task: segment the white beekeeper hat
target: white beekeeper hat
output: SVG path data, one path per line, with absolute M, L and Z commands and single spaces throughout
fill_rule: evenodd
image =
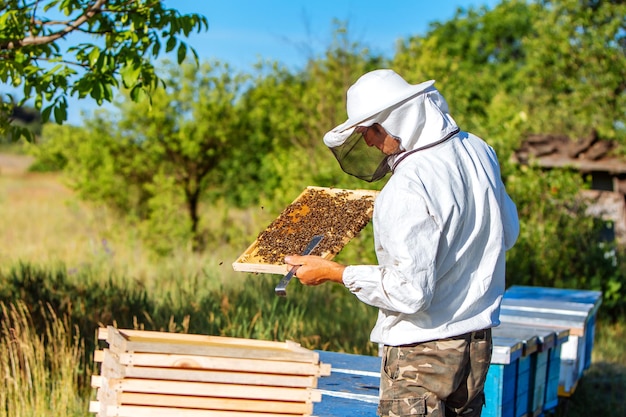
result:
M 423 92 L 436 82 L 431 80 L 414 85 L 407 82 L 398 74 L 390 69 L 381 69 L 369 72 L 360 77 L 347 91 L 347 108 L 348 120 L 331 130 L 331 132 L 342 133 L 363 123 L 384 111 L 401 104 Z M 337 142 L 329 145 L 327 142 L 327 146 L 338 146 Z
M 355 132 L 356 126 L 369 126 L 387 118 L 392 111 L 425 91 L 434 84 L 434 79 L 416 85 L 410 84 L 394 71 L 390 69 L 379 69 L 367 73 L 361 76 L 347 91 L 347 108 L 348 120 L 326 133 L 323 139 L 326 146 L 330 148 L 344 171 L 349 174 L 370 182 L 381 178 L 390 170 L 387 162 L 389 157 L 376 148 L 367 146 L 360 133 Z

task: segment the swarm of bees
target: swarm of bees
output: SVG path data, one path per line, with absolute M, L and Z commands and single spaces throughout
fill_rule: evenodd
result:
M 324 235 L 323 239 L 311 254 L 323 256 L 327 254 L 336 255 L 349 240 L 358 234 L 369 222 L 373 208 L 374 199 L 371 195 L 355 196 L 348 192 L 340 192 L 333 194 L 317 189 L 307 189 L 299 199 L 287 207 L 257 238 L 257 254 L 264 262 L 272 264 L 283 263 L 285 255 L 301 253 L 314 235 Z

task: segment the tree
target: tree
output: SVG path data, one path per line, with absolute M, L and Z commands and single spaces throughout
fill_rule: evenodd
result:
M 519 88 L 517 73 L 525 64 L 526 51 L 522 42 L 533 30 L 534 10 L 522 0 L 502 1 L 490 11 L 484 7 L 477 9 L 460 9 L 450 21 L 432 23 L 426 35 L 411 37 L 398 45 L 398 50 L 394 58 L 394 66 L 415 83 L 430 79 L 437 80 L 435 85 L 447 99 L 452 114 L 463 129 L 489 138 L 490 143 L 497 144 L 496 149 L 505 159 L 512 151 L 518 138 L 511 134 L 511 129 L 503 131 L 499 128 L 506 124 L 511 128 L 511 119 L 516 116 L 509 111 L 519 111 L 515 105 Z M 503 139 L 495 137 L 494 133 L 502 133 Z
M 165 8 L 161 0 L 47 0 L 28 2 L 21 0 L 8 0 L 0 3 L 0 82 L 22 90 L 23 98 L 19 99 L 10 94 L 0 99 L 0 137 L 10 131 L 30 137 L 27 131 L 12 124 L 12 109 L 33 98 L 35 108 L 41 111 L 43 123 L 53 116 L 57 124 L 67 120 L 67 95 L 76 95 L 80 98 L 91 97 L 99 104 L 112 100 L 114 88 L 122 87 L 129 89 L 131 99 L 138 100 L 144 95 L 150 95 L 161 82 L 151 62 L 151 58 L 156 58 L 163 52 L 176 51 L 178 62 L 182 62 L 190 50 L 197 60 L 197 53 L 180 39 L 195 30 L 209 29 L 206 17 L 196 14 L 182 15 L 174 9 Z M 71 38 L 73 42 L 66 49 L 62 42 Z
M 126 98 L 116 103 L 120 111 L 101 110 L 78 131 L 57 131 L 50 129 L 44 133 L 43 151 L 51 159 L 65 161 L 65 171 L 72 187 L 84 199 L 103 203 L 118 210 L 126 219 L 138 223 L 145 239 L 160 253 L 166 253 L 189 238 L 195 251 L 200 251 L 204 245 L 200 211 L 200 203 L 210 190 L 222 188 L 220 163 L 228 159 L 232 151 L 241 147 L 246 138 L 239 129 L 240 118 L 234 105 L 246 78 L 233 73 L 227 65 L 202 63 L 199 68 L 190 63 L 179 64 L 166 64 L 165 88 L 153 92 L 151 108 Z
M 622 144 L 621 153 L 626 152 L 626 18 L 626 2 L 611 0 L 542 0 L 537 7 L 542 16 L 534 21 L 535 33 L 525 39 L 524 45 L 527 55 L 526 64 L 518 79 L 526 85 L 523 103 L 529 116 L 533 121 L 533 133 L 566 133 L 573 137 L 585 137 L 595 130 L 602 139 L 616 140 Z
M 239 102 L 250 144 L 242 158 L 255 159 L 246 164 L 249 171 L 252 166 L 255 172 L 250 175 L 254 183 L 233 185 L 244 195 L 258 197 L 258 189 L 271 199 L 264 206 L 274 205 L 276 209 L 291 201 L 307 185 L 314 184 L 339 187 L 366 187 L 366 184 L 343 173 L 322 140 L 325 133 L 346 119 L 346 90 L 360 75 L 381 65 L 383 59 L 372 55 L 366 47 L 350 40 L 345 25 L 336 20 L 332 42 L 321 57 L 311 57 L 305 69 L 296 74 L 274 65 L 270 70 L 257 76 Z M 248 152 L 250 146 L 255 146 L 256 152 Z M 246 198 L 243 202 L 249 202 L 252 198 Z

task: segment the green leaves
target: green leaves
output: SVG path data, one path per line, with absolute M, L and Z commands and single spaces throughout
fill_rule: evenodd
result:
M 133 91 L 131 97 L 136 100 L 149 95 L 161 84 L 150 61 L 159 57 L 161 50 L 161 39 L 166 38 L 166 53 L 175 50 L 178 62 L 182 64 L 190 50 L 197 61 L 197 53 L 181 40 L 195 30 L 200 31 L 208 29 L 207 17 L 196 14 L 182 15 L 175 10 L 165 8 L 161 1 L 143 0 L 128 2 L 124 0 L 108 0 L 106 6 L 86 0 L 50 0 L 26 5 L 21 1 L 9 0 L 0 13 L 0 80 L 23 88 L 23 97 L 14 104 L 19 105 L 32 100 L 46 122 L 52 114 L 59 124 L 67 119 L 67 95 L 90 96 L 99 104 L 111 100 L 120 83 Z M 78 31 L 91 34 L 90 40 L 79 43 L 71 41 Z M 59 14 L 66 16 L 68 20 L 62 21 L 53 17 Z M 10 119 L 5 119 L 1 125 L 10 126 Z M 69 40 L 71 46 L 63 49 Z M 0 117 L 8 117 L 3 112 Z
M 138 83 L 142 68 L 133 61 L 129 61 L 121 68 L 120 72 L 123 82 L 124 87 L 128 88 L 132 88 Z

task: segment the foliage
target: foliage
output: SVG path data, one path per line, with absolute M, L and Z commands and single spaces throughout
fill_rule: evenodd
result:
M 393 65 L 416 82 L 426 79 L 437 79 L 437 86 L 448 100 L 453 115 L 462 128 L 483 136 L 497 150 L 508 189 L 517 205 L 521 222 L 520 238 L 507 257 L 507 283 L 516 284 L 598 289 L 603 291 L 605 306 L 616 318 L 623 314 L 626 291 L 626 271 L 622 259 L 624 250 L 603 239 L 607 223 L 586 213 L 586 203 L 579 195 L 579 191 L 588 187 L 578 173 L 565 170 L 544 171 L 534 167 L 520 167 L 510 161 L 510 157 L 528 133 L 558 133 L 573 137 L 584 137 L 594 130 L 604 139 L 626 140 L 624 127 L 625 87 L 624 5 L 620 2 L 601 1 L 581 2 L 574 0 L 535 2 L 511 0 L 502 2 L 492 9 L 460 9 L 454 18 L 446 22 L 432 24 L 426 35 L 410 37 L 400 44 Z
M 175 295 L 158 293 L 152 295 L 167 307 L 152 320 L 148 315 L 140 316 L 131 324 L 136 328 L 157 329 L 172 332 L 195 332 L 200 328 L 200 334 L 221 334 L 207 332 L 208 326 L 226 329 L 222 334 L 270 340 L 293 340 L 309 348 L 361 354 L 376 354 L 377 347 L 366 341 L 369 328 L 375 317 L 375 312 L 345 293 L 340 287 L 303 288 L 296 285 L 289 288 L 289 297 L 285 299 L 273 296 L 273 287 L 264 277 L 258 276 L 250 279 L 246 290 L 234 291 L 224 288 L 210 301 L 193 290 Z M 93 355 L 95 333 L 78 333 L 68 315 L 56 313 L 51 306 L 33 312 L 31 306 L 20 300 L 6 301 L 3 295 L 0 304 L 0 374 L 7 383 L 5 389 L 0 390 L 0 417 L 24 417 L 34 415 L 49 415 L 61 413 L 68 416 L 84 416 L 93 391 L 89 385 L 91 373 L 89 364 Z M 574 417 L 586 415 L 620 415 L 624 405 L 619 395 L 625 386 L 625 353 L 622 341 L 624 336 L 623 324 L 611 324 L 599 319 L 591 368 L 586 372 L 574 394 L 568 399 L 563 399 L 553 415 Z M 54 271 L 43 268 L 32 268 L 38 275 L 52 277 Z M 90 315 L 93 311 L 73 305 L 77 318 L 82 314 Z M 192 317 L 178 315 L 166 316 L 173 310 L 193 313 Z M 47 288 L 56 284 L 44 278 L 40 281 Z M 309 326 L 310 321 L 316 323 L 321 332 Z M 194 282 L 194 277 L 183 277 L 184 282 Z M 21 265 L 15 271 L 25 271 L 26 265 Z M 258 297 L 269 293 L 273 297 Z M 90 290 L 97 291 L 99 287 L 93 286 Z M 120 312 L 127 315 L 136 311 Z M 60 281 L 70 281 L 67 276 Z M 346 332 L 346 327 L 354 331 Z
M 222 171 L 230 168 L 222 161 L 233 161 L 229 156 L 234 150 L 246 149 L 245 138 L 238 129 L 240 118 L 233 103 L 246 79 L 230 73 L 228 66 L 205 63 L 198 68 L 190 64 L 166 66 L 169 73 L 165 88 L 153 93 L 151 108 L 131 100 L 118 102 L 119 113 L 103 111 L 93 119 L 86 122 L 86 128 L 75 133 L 75 128 L 46 130 L 42 151 L 48 158 L 63 163 L 71 185 L 85 199 L 106 203 L 140 222 L 146 237 L 161 254 L 169 253 L 174 246 L 191 239 L 193 250 L 201 250 L 204 246 L 203 232 L 200 228 L 200 203 L 203 196 L 209 189 L 219 189 L 222 195 L 229 192 L 222 180 Z
M 626 64 L 626 4 L 622 1 L 598 0 L 544 0 L 535 6 L 537 14 L 541 13 L 541 19 L 535 19 L 535 32 L 523 40 L 527 56 L 526 63 L 519 73 L 519 82 L 525 84 L 523 99 L 533 132 L 566 132 L 573 137 L 584 137 L 596 130 L 601 138 L 617 140 L 626 145 Z
M 361 303 L 343 287 L 329 285 L 314 288 L 304 287 L 295 282 L 290 285 L 288 298 L 279 298 L 274 294 L 275 276 L 249 276 L 242 287 L 224 286 L 209 290 L 201 277 L 183 277 L 177 290 L 166 289 L 149 292 L 142 285 L 119 284 L 117 279 L 91 276 L 95 271 L 78 272 L 79 276 L 74 277 L 62 267 L 54 268 L 19 263 L 7 274 L 0 277 L 0 302 L 9 303 L 23 302 L 28 308 L 35 328 L 44 331 L 46 325 L 45 314 L 48 308 L 60 316 L 66 316 L 85 338 L 86 349 L 93 349 L 94 340 L 90 339 L 98 326 L 115 325 L 121 328 L 135 328 L 164 331 L 183 331 L 192 333 L 274 340 L 294 340 L 306 347 L 369 354 L 375 353 L 377 348 L 368 342 L 370 329 L 376 317 L 376 310 Z M 344 334 L 345 328 L 360 328 L 360 332 L 346 338 Z M 333 317 L 332 324 L 327 317 Z
M 18 135 L 17 130 L 21 131 L 23 129 L 28 132 L 29 137 L 37 137 L 41 136 L 42 124 L 40 112 L 27 106 L 13 106 L 9 111 L 7 108 L 7 113 L 12 121 L 13 125 L 17 128 L 16 130 L 7 132 L 7 134 L 3 135 L 0 129 L 0 144 L 6 144 L 19 143 L 21 138 Z M 0 114 L 2 114 L 2 99 L 0 96 Z
M 22 89 L 23 97 L 20 101 L 8 94 L 8 100 L 0 100 L 0 137 L 8 131 L 27 133 L 11 125 L 11 114 L 14 106 L 20 106 L 32 98 L 35 108 L 41 111 L 44 123 L 53 117 L 59 124 L 67 119 L 67 95 L 76 95 L 80 98 L 91 97 L 99 104 L 112 100 L 114 89 L 122 86 L 130 90 L 130 96 L 136 101 L 144 94 L 152 94 L 160 81 L 150 60 L 165 52 L 175 51 L 179 62 L 183 62 L 189 50 L 197 57 L 196 52 L 180 39 L 195 30 L 209 29 L 207 19 L 199 14 L 181 15 L 177 10 L 165 8 L 162 1 L 88 0 L 50 0 L 27 3 L 17 0 L 8 0 L 0 3 L 0 81 L 13 87 Z M 76 41 L 64 50 L 63 41 L 71 38 Z
M 382 64 L 381 57 L 372 57 L 367 49 L 358 43 L 351 41 L 341 22 L 335 22 L 334 38 L 324 56 L 309 61 L 306 69 L 297 74 L 292 74 L 275 64 L 270 67 L 261 67 L 252 81 L 252 85 L 242 97 L 239 103 L 248 140 L 247 147 L 237 154 L 236 166 L 240 168 L 245 160 L 249 181 L 241 181 L 241 176 L 231 174 L 228 179 L 234 193 L 230 198 L 239 197 L 238 204 L 257 202 L 261 198 L 263 205 L 276 210 L 293 200 L 305 186 L 310 184 L 351 188 L 368 188 L 363 182 L 348 178 L 342 173 L 328 149 L 324 145 L 322 139 L 326 132 L 343 121 L 345 117 L 345 91 L 361 74 Z M 224 172 L 231 173 L 226 166 Z M 233 165 L 229 160 L 225 165 Z
M 604 238 L 609 225 L 587 213 L 587 202 L 579 191 L 588 187 L 576 172 L 554 170 L 546 172 L 538 168 L 523 166 L 507 178 L 507 188 L 516 203 L 522 220 L 519 240 L 507 256 L 507 284 L 586 289 L 603 291 L 603 309 L 614 318 L 622 317 L 626 310 L 626 275 L 623 264 L 623 255 L 613 242 Z
M 28 169 L 33 172 L 53 172 L 62 170 L 66 167 L 68 160 L 64 153 L 67 153 L 66 146 L 67 142 L 66 138 L 70 138 L 73 132 L 80 135 L 82 131 L 76 127 L 57 125 L 51 124 L 47 124 L 42 132 L 49 140 L 41 141 L 35 146 L 26 146 L 25 148 L 36 158 L 34 163 Z
M 618 313 L 623 310 L 625 272 L 621 260 L 623 249 L 602 241 L 605 223 L 588 215 L 577 193 L 587 185 L 568 170 L 551 172 L 517 166 L 509 157 L 529 133 L 562 133 L 574 138 L 597 129 L 601 139 L 626 140 L 624 125 L 624 38 L 623 3 L 607 1 L 582 2 L 570 0 L 535 2 L 505 0 L 491 10 L 485 8 L 461 10 L 449 22 L 433 23 L 425 35 L 413 36 L 401 43 L 391 63 L 372 55 L 364 46 L 350 41 L 344 26 L 337 22 L 334 41 L 323 56 L 310 60 L 304 70 L 294 73 L 273 63 L 260 63 L 253 75 L 229 80 L 227 73 L 206 83 L 191 67 L 170 67 L 167 94 L 155 94 L 151 113 L 129 101 L 121 103 L 122 114 L 119 119 L 100 117 L 88 122 L 90 133 L 70 134 L 73 140 L 62 146 L 71 156 L 66 168 L 83 196 L 97 197 L 144 221 L 143 231 L 154 231 L 153 241 L 167 246 L 167 236 L 185 237 L 177 205 L 185 201 L 189 209 L 202 196 L 207 207 L 215 200 L 239 206 L 258 207 L 276 214 L 309 184 L 347 188 L 378 188 L 384 183 L 366 184 L 343 174 L 322 142 L 324 133 L 345 119 L 345 91 L 363 72 L 389 64 L 414 83 L 433 77 L 449 102 L 452 113 L 463 129 L 475 132 L 492 144 L 500 157 L 503 175 L 520 211 L 522 232 L 515 248 L 509 254 L 509 282 L 603 289 L 606 306 Z M 206 163 L 211 167 L 211 175 L 192 177 L 190 168 Z M 354 258 L 372 260 L 371 246 Z M 192 208 L 190 212 L 191 232 L 198 237 Z M 191 178 L 190 182 L 179 181 L 180 176 Z
M 626 415 L 626 403 L 622 394 L 626 388 L 626 367 L 622 364 L 609 363 L 604 361 L 593 365 L 584 375 L 571 398 L 562 399 L 560 406 L 555 410 L 554 417 L 584 417 L 589 416 Z
M 492 11 L 485 8 L 478 9 L 458 10 L 454 18 L 443 23 L 437 22 L 432 23 L 428 32 L 422 36 L 412 36 L 400 43 L 393 61 L 394 67 L 409 79 L 415 82 L 431 79 L 437 80 L 436 86 L 448 101 L 452 115 L 463 129 L 481 135 L 493 137 L 490 127 L 499 125 L 491 122 L 492 118 L 502 119 L 497 112 L 489 111 L 490 104 L 503 94 L 515 99 L 519 85 L 515 75 L 525 64 L 526 53 L 522 44 L 522 39 L 533 31 L 533 14 L 531 8 L 522 0 L 501 1 Z
M 428 33 L 422 36 L 413 36 L 401 43 L 394 59 L 394 66 L 417 81 L 432 78 L 448 100 L 453 114 L 461 126 L 493 141 L 502 158 L 507 159 L 511 151 L 527 133 L 564 133 L 571 137 L 585 137 L 595 130 L 604 139 L 626 140 L 624 113 L 626 94 L 626 22 L 623 18 L 626 6 L 622 2 L 563 0 L 535 2 L 520 0 L 505 0 L 492 9 L 460 9 L 454 18 L 446 22 L 432 24 Z
M 579 192 L 589 187 L 584 178 L 567 169 L 549 171 L 513 163 L 509 157 L 529 132 L 556 132 L 579 138 L 595 128 L 603 139 L 626 140 L 624 128 L 624 2 L 563 0 L 533 2 L 505 0 L 492 9 L 461 10 L 448 22 L 434 23 L 426 34 L 405 39 L 391 62 L 370 55 L 368 49 L 349 41 L 344 27 L 337 25 L 334 42 L 324 56 L 309 61 L 305 69 L 295 74 L 273 63 L 260 64 L 253 75 L 230 74 L 226 67 L 205 63 L 201 67 L 166 65 L 165 90 L 153 93 L 153 110 L 134 104 L 130 95 L 119 102 L 120 114 L 100 113 L 81 128 L 46 125 L 39 160 L 63 168 L 83 198 L 107 204 L 137 223 L 130 222 L 161 254 L 184 241 L 192 230 L 187 190 L 199 190 L 199 213 L 219 223 L 221 230 L 205 240 L 207 252 L 218 252 L 246 231 L 251 235 L 309 184 L 363 189 L 382 185 L 362 183 L 343 174 L 321 140 L 324 133 L 345 119 L 345 91 L 363 72 L 389 64 L 412 82 L 435 78 L 461 128 L 480 134 L 498 151 L 507 188 L 517 205 L 521 221 L 520 240 L 507 254 L 507 285 L 534 285 L 602 290 L 605 327 L 598 326 L 606 360 L 623 365 L 623 331 L 619 331 L 626 305 L 625 249 L 603 239 L 607 223 L 591 216 Z M 292 282 L 287 299 L 274 297 L 275 276 L 251 275 L 240 285 L 217 284 L 224 270 L 213 264 L 194 274 L 161 271 L 148 279 L 140 273 L 122 278 L 83 267 L 78 270 L 21 264 L 0 277 L 0 302 L 25 304 L 38 334 L 44 334 L 47 324 L 41 317 L 51 311 L 78 327 L 89 355 L 95 327 L 106 323 L 127 327 L 275 340 L 294 340 L 309 348 L 375 355 L 377 348 L 367 338 L 377 313 L 340 286 L 331 284 L 309 289 Z M 583 379 L 566 415 L 607 414 L 618 410 L 624 366 L 598 370 Z M 346 263 L 375 263 L 370 225 L 337 258 Z M 225 213 L 236 206 L 249 207 L 236 221 Z M 191 168 L 203 166 L 209 173 L 203 177 Z M 615 335 L 606 336 L 609 324 Z

